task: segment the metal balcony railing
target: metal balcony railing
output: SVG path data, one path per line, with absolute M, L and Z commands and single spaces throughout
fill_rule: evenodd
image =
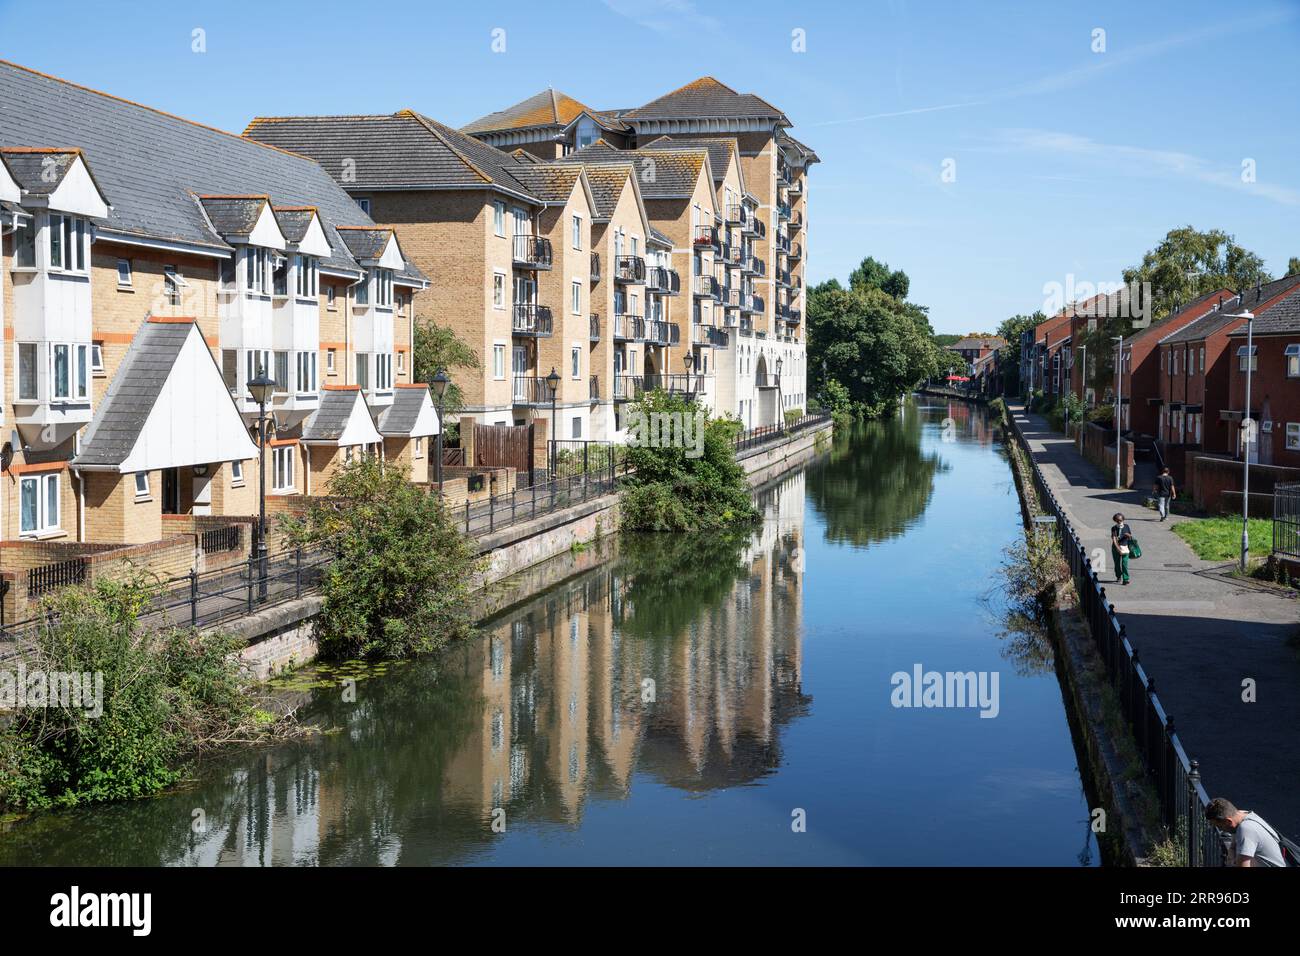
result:
M 514 236 L 513 247 L 513 257 L 515 265 L 530 269 L 550 269 L 552 264 L 552 247 L 549 239 L 529 234 L 519 234 Z
M 715 250 L 719 250 L 721 241 L 718 228 L 715 226 L 705 225 L 695 226 L 693 245 L 698 248 L 708 247 Z
M 616 282 L 623 283 L 635 283 L 644 282 L 646 275 L 645 260 L 639 256 L 621 255 L 616 257 L 614 277 Z
M 696 282 L 694 292 L 697 297 L 705 297 L 712 298 L 716 300 L 720 298 L 720 286 L 716 278 L 710 275 L 696 276 Z
M 742 271 L 754 275 L 764 275 L 766 271 L 766 264 L 764 260 L 757 256 L 750 255 L 742 263 Z
M 735 203 L 727 206 L 726 213 L 726 220 L 728 224 L 741 225 L 743 226 L 745 221 L 745 210 L 742 204 Z
M 513 376 L 513 403 L 517 405 L 540 406 L 549 406 L 553 400 L 546 377 L 532 376 Z
M 709 326 L 698 324 L 693 326 L 694 332 L 694 344 L 712 348 L 726 348 L 729 341 L 728 333 L 724 330 Z
M 646 333 L 645 321 L 643 316 L 628 314 L 619 314 L 614 317 L 614 339 L 625 341 L 640 341 L 645 339 Z
M 795 242 L 791 243 L 787 253 L 788 257 L 792 260 L 798 260 L 802 258 L 802 247 L 800 243 Z
M 781 219 L 789 221 L 791 214 L 791 208 L 789 203 L 778 203 L 776 208 Z
M 657 266 L 649 268 L 646 274 L 646 286 L 648 292 L 669 295 L 680 295 L 680 275 L 673 269 Z
M 618 401 L 637 400 L 649 391 L 660 390 L 673 394 L 698 394 L 705 389 L 706 376 L 702 374 L 682 374 L 615 375 L 614 399 Z
M 596 400 L 600 398 L 599 383 L 599 375 L 591 375 L 589 378 L 589 396 L 592 401 Z
M 753 333 L 753 321 L 749 318 L 741 318 L 738 329 L 740 335 L 746 337 L 752 337 Z
M 549 307 L 532 303 L 515 303 L 513 307 L 512 331 L 514 335 L 527 336 L 547 337 L 552 335 L 552 313 Z
M 601 262 L 599 252 L 592 252 L 590 255 L 590 278 L 592 282 L 598 282 L 601 278 Z
M 742 296 L 739 288 L 733 287 L 722 287 L 720 300 L 726 309 L 739 309 L 741 305 Z
M 652 319 L 647 321 L 646 326 L 646 342 L 653 344 L 666 345 L 668 336 L 667 323 L 661 320 L 656 320 Z
M 600 336 L 600 318 L 598 314 L 591 314 L 589 318 L 590 328 L 590 340 L 594 342 L 599 340 Z

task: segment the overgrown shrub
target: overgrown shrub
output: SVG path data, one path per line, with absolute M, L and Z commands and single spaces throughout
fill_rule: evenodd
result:
M 19 707 L 0 731 L 0 807 L 36 809 L 137 797 L 153 793 L 179 780 L 188 757 L 219 744 L 262 737 L 270 729 L 241 687 L 237 640 L 227 635 L 172 629 L 155 633 L 141 628 L 136 619 L 148 604 L 150 592 L 141 578 L 122 582 L 101 580 L 90 586 L 64 588 L 44 604 L 45 621 L 21 659 L 27 675 L 90 675 L 89 684 L 103 689 L 99 702 L 49 699 L 44 706 Z M 16 676 L 18 665 L 8 664 L 5 670 Z
M 338 556 L 328 567 L 320 588 L 325 601 L 315 624 L 321 656 L 332 659 L 369 658 L 399 658 L 430 651 L 470 631 L 468 612 L 469 586 L 479 562 L 439 498 L 410 483 L 406 470 L 365 455 L 343 466 L 329 479 L 326 496 L 311 499 L 305 516 L 284 521 L 291 539 L 297 543 L 330 547 Z
M 755 520 L 757 514 L 745 474 L 736 460 L 732 439 L 740 431 L 740 423 L 730 419 L 711 419 L 704 424 L 701 456 L 694 458 L 695 450 L 664 441 L 629 445 L 626 458 L 633 472 L 626 477 L 620 505 L 621 527 L 625 530 L 665 531 L 704 530 Z M 628 408 L 642 415 L 665 414 L 677 421 L 694 420 L 703 409 L 681 397 L 656 390 Z
M 784 411 L 784 416 L 785 422 L 787 426 L 799 420 L 804 414 L 804 410 L 801 408 L 795 408 Z

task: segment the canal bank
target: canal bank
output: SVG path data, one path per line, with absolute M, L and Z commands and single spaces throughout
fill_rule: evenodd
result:
M 616 551 L 619 494 L 613 492 L 476 537 L 475 544 L 487 567 L 473 583 L 474 602 L 473 620 L 482 620 L 611 558 Z M 313 594 L 265 608 L 221 626 L 245 642 L 241 657 L 255 679 L 262 680 L 313 661 L 317 653 L 312 624 L 320 609 L 321 597 Z M 805 463 L 829 445 L 835 427 L 829 417 L 789 432 L 777 431 L 747 440 L 736 456 L 752 487 L 756 488 Z

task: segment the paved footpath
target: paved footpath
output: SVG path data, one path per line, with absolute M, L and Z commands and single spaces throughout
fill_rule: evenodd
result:
M 1255 811 L 1292 838 L 1300 837 L 1300 646 L 1288 646 L 1286 641 L 1300 633 L 1300 600 L 1233 581 L 1222 574 L 1223 563 L 1202 561 L 1170 527 L 1191 519 L 1173 515 L 1164 523 L 1142 503 L 1151 494 L 1148 487 L 1116 491 L 1112 475 L 1104 475 L 1039 416 L 1011 406 L 1031 451 L 1087 549 L 1104 548 L 1107 572 L 1101 575 L 1106 591 L 1177 729 L 1190 758 L 1199 761 L 1204 785 L 1211 796 L 1225 796 L 1241 807 Z M 1130 561 L 1131 585 L 1115 585 L 1108 534 L 1115 512 L 1123 512 L 1143 550 L 1142 558 Z M 1255 679 L 1257 703 L 1242 702 L 1242 680 Z

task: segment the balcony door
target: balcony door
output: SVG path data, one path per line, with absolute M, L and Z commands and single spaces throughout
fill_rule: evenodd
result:
M 162 476 L 163 481 L 161 509 L 163 514 L 169 514 L 173 515 L 180 514 L 180 499 L 179 468 L 174 468 L 163 469 Z
M 536 281 L 532 279 L 520 276 L 516 276 L 514 280 L 514 300 L 516 304 L 534 304 L 536 301 Z
M 528 373 L 527 364 L 527 351 L 525 346 L 513 346 L 512 355 L 512 367 L 514 386 L 514 399 L 526 401 L 528 398 L 528 385 L 526 378 Z

